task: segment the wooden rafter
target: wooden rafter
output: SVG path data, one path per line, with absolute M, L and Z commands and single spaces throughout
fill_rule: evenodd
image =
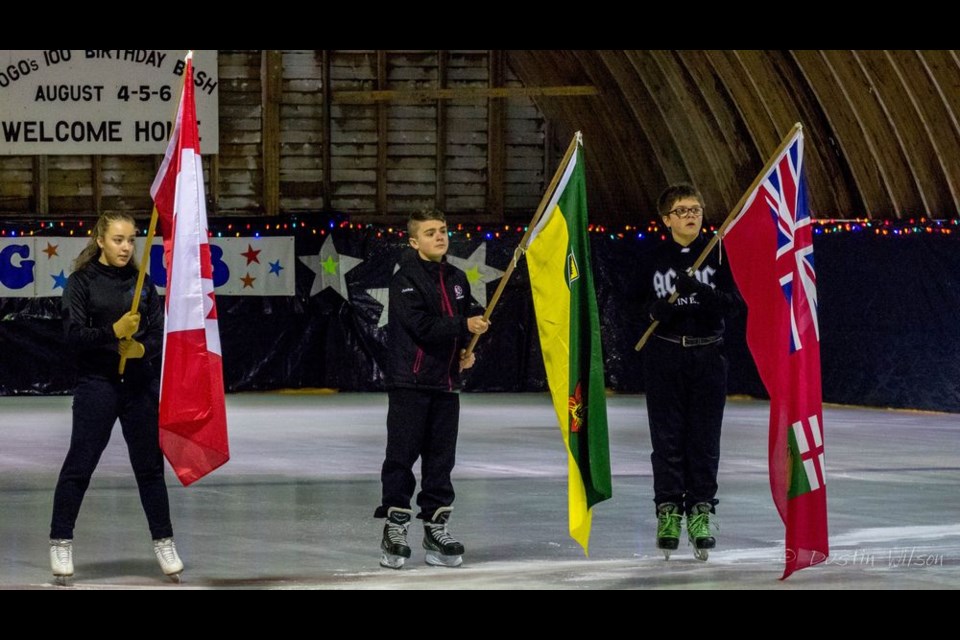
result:
M 443 100 L 482 99 L 500 99 L 530 97 L 555 97 L 592 96 L 600 94 L 595 86 L 519 87 L 478 87 L 402 90 L 342 91 L 332 93 L 332 102 L 346 104 L 361 104 L 375 102 L 413 102 Z

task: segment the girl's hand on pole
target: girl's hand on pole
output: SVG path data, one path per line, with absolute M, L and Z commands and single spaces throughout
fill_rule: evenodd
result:
M 126 313 L 118 320 L 113 325 L 113 329 L 115 336 L 119 339 L 129 339 L 136 333 L 139 327 L 140 317 L 140 313 L 131 311 Z
M 142 358 L 145 353 L 145 348 L 143 344 L 132 339 L 122 339 L 119 343 L 118 351 L 122 358 L 131 359 Z

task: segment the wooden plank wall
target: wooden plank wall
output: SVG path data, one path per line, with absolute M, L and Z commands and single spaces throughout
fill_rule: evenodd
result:
M 218 57 L 219 77 L 220 147 L 219 159 L 219 176 L 216 195 L 218 213 L 249 212 L 262 212 L 263 179 L 261 99 L 262 95 L 261 72 L 261 52 L 257 50 L 243 51 L 220 51 Z
M 318 210 L 324 207 L 323 188 L 323 125 L 324 121 L 323 78 L 323 53 L 315 50 L 283 51 L 283 73 L 280 115 L 281 136 L 280 163 L 280 207 L 282 211 Z
M 448 104 L 447 119 L 448 131 L 447 135 L 445 181 L 447 210 L 452 211 L 476 209 L 481 210 L 486 206 L 488 147 L 488 105 L 486 100 L 450 100 Z M 488 56 L 486 51 L 451 51 L 447 64 L 447 88 L 484 88 L 489 86 Z
M 500 148 L 497 185 L 490 185 L 490 101 L 486 98 L 372 102 L 361 104 L 337 103 L 337 91 L 394 90 L 523 85 L 499 55 L 485 50 L 456 51 L 220 50 L 219 55 L 220 154 L 204 156 L 209 210 L 212 215 L 261 215 L 267 213 L 340 213 L 357 220 L 393 222 L 416 210 L 440 208 L 456 219 L 474 222 L 529 218 L 545 187 L 546 126 L 543 115 L 529 98 L 498 99 Z M 144 216 L 150 211 L 149 187 L 159 165 L 160 156 L 0 156 L 0 214 L 72 216 L 120 210 Z M 496 56 L 502 66 L 498 78 L 490 78 Z M 498 201 L 494 210 L 487 205 L 493 193 Z
M 33 180 L 34 176 L 34 158 L 27 156 L 0 156 L 0 211 L 9 211 L 24 212 L 37 209 L 34 196 Z
M 372 213 L 376 208 L 377 184 L 377 108 L 375 104 L 335 104 L 331 105 L 331 184 L 330 205 L 334 211 L 354 211 Z M 333 51 L 331 55 L 330 83 L 332 92 L 370 90 L 376 89 L 376 51 Z
M 386 104 L 387 145 L 386 152 L 386 207 L 388 212 L 417 211 L 436 207 L 437 177 L 437 102 L 412 104 Z M 402 90 L 439 87 L 438 51 L 405 51 L 390 53 L 387 57 L 386 88 Z
M 512 209 L 529 212 L 528 217 L 532 217 L 541 198 L 546 185 L 556 168 L 556 161 L 552 164 L 544 159 L 544 142 L 546 138 L 545 119 L 534 103 L 528 100 L 507 100 L 505 114 L 505 147 L 504 202 Z M 522 87 L 523 85 L 508 66 L 505 70 L 504 87 Z M 551 175 L 545 175 L 545 171 L 549 171 Z

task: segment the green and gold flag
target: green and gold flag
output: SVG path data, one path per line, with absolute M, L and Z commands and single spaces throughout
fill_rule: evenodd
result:
M 578 132 L 576 151 L 571 156 L 552 197 L 530 235 L 526 253 L 542 352 L 552 398 L 568 453 L 569 471 L 569 533 L 587 552 L 591 526 L 591 507 L 612 496 L 603 364 L 598 311 L 592 273 L 587 225 L 587 202 L 581 137 Z

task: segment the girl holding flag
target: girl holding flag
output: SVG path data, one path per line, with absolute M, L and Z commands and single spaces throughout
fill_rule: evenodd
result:
M 50 539 L 50 558 L 53 575 L 61 585 L 73 572 L 72 543 L 75 523 L 90 479 L 110 438 L 113 425 L 119 418 L 154 544 L 154 551 L 164 573 L 177 581 L 184 567 L 174 545 L 167 490 L 164 479 L 164 461 L 159 445 L 158 422 L 159 379 L 164 317 L 160 297 L 147 276 L 136 312 L 131 311 L 138 273 L 133 255 L 136 232 L 133 218 L 121 212 L 99 217 L 90 242 L 77 259 L 63 295 L 62 304 L 66 342 L 75 353 L 79 377 L 74 396 L 71 443 L 55 490 Z M 123 374 L 118 373 L 121 355 L 127 359 Z

